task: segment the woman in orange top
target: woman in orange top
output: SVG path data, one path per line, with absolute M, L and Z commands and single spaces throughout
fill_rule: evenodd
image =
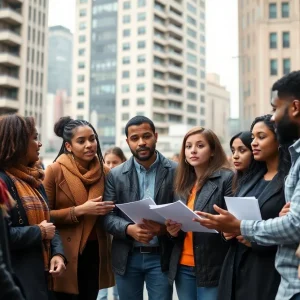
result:
M 216 204 L 225 207 L 224 196 L 230 196 L 232 189 L 232 181 L 233 173 L 230 169 L 228 161 L 218 138 L 211 130 L 200 127 L 195 127 L 186 134 L 183 140 L 175 182 L 175 190 L 182 200 L 186 201 L 187 206 L 193 210 L 199 210 L 214 213 L 213 205 Z M 222 264 L 229 247 L 219 234 L 215 233 L 209 233 L 191 232 L 185 233 L 181 230 L 181 224 L 174 223 L 172 220 L 168 220 L 166 224 L 168 232 L 175 243 L 171 256 L 170 262 L 169 277 L 170 283 L 175 282 L 179 300 L 215 300 L 217 297 L 217 290 Z

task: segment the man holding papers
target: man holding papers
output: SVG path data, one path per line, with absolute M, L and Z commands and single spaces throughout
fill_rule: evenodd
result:
M 104 225 L 108 232 L 113 235 L 112 252 L 112 263 L 116 278 L 120 300 L 142 300 L 144 283 L 145 281 L 150 299 L 172 300 L 172 286 L 169 285 L 166 272 L 168 271 L 172 243 L 166 234 L 166 229 L 163 224 L 149 220 L 142 220 L 142 224 L 136 219 L 136 224 L 119 209 L 115 209 L 113 213 L 106 215 L 104 219 Z M 174 175 L 177 164 L 167 159 L 156 150 L 157 135 L 153 121 L 143 116 L 137 116 L 128 121 L 125 130 L 127 143 L 133 155 L 128 161 L 110 171 L 107 176 L 104 197 L 104 201 L 113 201 L 118 205 L 145 199 L 153 199 L 156 204 L 166 204 L 174 201 L 173 183 Z
M 291 142 L 295 142 L 289 149 L 291 154 L 292 162 L 292 166 L 290 172 L 285 181 L 285 194 L 286 202 L 290 202 L 290 210 L 286 215 L 264 221 L 239 220 L 226 211 L 215 206 L 215 210 L 221 215 L 213 215 L 199 212 L 199 215 L 208 218 L 205 220 L 199 220 L 201 224 L 207 227 L 238 235 L 242 234 L 248 241 L 263 245 L 279 245 L 275 261 L 276 267 L 281 276 L 281 282 L 277 293 L 276 300 L 300 300 L 300 281 L 298 278 L 297 270 L 299 263 L 299 259 L 294 255 L 300 240 L 300 71 L 289 73 L 274 84 L 272 90 L 277 94 L 272 100 L 272 104 L 274 111 L 273 119 L 275 122 L 280 143 L 285 144 Z

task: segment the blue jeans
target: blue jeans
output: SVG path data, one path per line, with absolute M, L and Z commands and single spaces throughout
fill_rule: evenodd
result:
M 176 276 L 175 281 L 176 288 L 179 300 L 217 300 L 218 287 L 197 287 L 195 271 L 194 267 L 185 266 L 179 264 Z
M 145 281 L 149 300 L 172 300 L 173 287 L 168 283 L 167 274 L 162 273 L 161 269 L 160 256 L 159 254 L 153 254 L 131 253 L 128 258 L 126 271 L 123 276 L 116 274 L 116 282 L 118 287 L 119 297 L 120 300 L 143 300 L 143 295 L 144 283 Z
M 101 291 L 100 289 L 98 295 L 97 300 L 107 300 L 108 298 L 108 290 L 110 289 L 102 289 Z M 118 292 L 116 284 L 113 288 L 112 286 L 112 294 L 114 298 L 118 298 Z
M 290 299 L 293 300 L 300 300 L 300 293 L 296 294 Z

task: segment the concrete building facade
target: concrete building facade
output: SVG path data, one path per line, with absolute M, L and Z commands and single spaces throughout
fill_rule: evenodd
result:
M 270 105 L 271 89 L 274 82 L 279 78 L 293 70 L 298 70 L 300 67 L 300 53 L 299 49 L 300 41 L 300 4 L 299 0 L 259 0 L 255 1 L 243 0 L 238 1 L 239 21 L 239 55 L 240 95 L 239 105 L 241 125 L 244 129 L 248 129 L 253 119 L 257 116 L 269 113 L 271 109 Z

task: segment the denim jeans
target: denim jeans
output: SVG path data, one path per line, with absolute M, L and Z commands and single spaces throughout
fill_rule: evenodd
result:
M 101 291 L 100 289 L 98 295 L 97 300 L 108 300 L 108 293 L 109 289 L 102 289 Z M 118 297 L 118 292 L 116 284 L 112 289 L 112 293 L 113 297 L 117 299 Z
M 293 300 L 300 300 L 300 293 L 296 294 L 290 299 Z
M 146 283 L 146 288 L 148 292 L 148 296 L 149 300 L 172 300 L 173 287 L 168 283 L 167 274 L 161 273 L 160 254 L 153 254 L 131 253 L 128 258 L 126 271 L 123 276 L 116 274 L 116 282 L 118 287 L 119 297 L 120 300 L 143 300 L 144 283 Z
M 179 300 L 217 300 L 218 287 L 197 287 L 195 272 L 195 269 L 196 268 L 182 265 L 179 265 L 176 276 L 175 281 L 176 288 Z

